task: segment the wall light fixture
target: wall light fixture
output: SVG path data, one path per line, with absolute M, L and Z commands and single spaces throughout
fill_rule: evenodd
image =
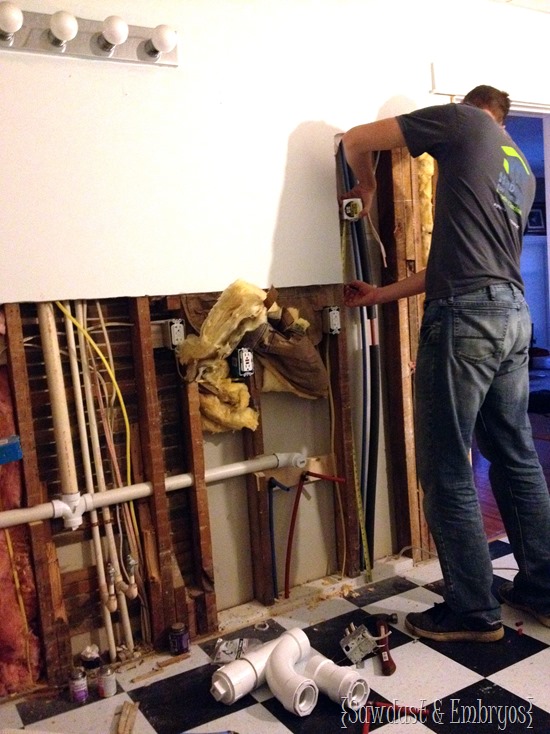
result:
M 58 11 L 51 16 L 50 21 L 50 31 L 49 38 L 51 43 L 60 49 L 64 50 L 68 42 L 73 40 L 77 36 L 78 30 L 78 22 L 75 16 L 65 11 Z
M 12 43 L 14 34 L 22 28 L 23 24 L 23 14 L 21 10 L 11 2 L 3 1 L 5 2 L 0 2 L 0 40 Z
M 119 16 L 112 15 L 101 21 L 78 18 L 63 9 L 51 15 L 22 10 L 12 2 L 0 0 L 0 52 L 5 51 L 27 52 L 89 59 L 104 60 L 164 66 L 178 66 L 177 48 L 178 40 L 176 31 L 168 25 L 162 24 L 152 28 L 137 26 L 130 26 Z
M 177 35 L 174 29 L 167 25 L 162 24 L 155 27 L 150 40 L 146 42 L 145 49 L 147 54 L 157 59 L 162 54 L 170 53 L 177 46 Z
M 129 32 L 128 24 L 124 20 L 118 16 L 113 15 L 106 18 L 103 23 L 103 29 L 98 38 L 98 43 L 101 49 L 107 52 L 112 53 L 115 47 L 125 43 L 128 38 Z

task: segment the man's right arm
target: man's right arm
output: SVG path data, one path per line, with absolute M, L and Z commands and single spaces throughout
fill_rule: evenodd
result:
M 425 291 L 425 269 L 408 277 L 385 286 L 378 287 L 359 281 L 353 281 L 344 286 L 344 302 L 347 307 L 370 306 L 382 304 L 417 295 Z
M 344 197 L 356 196 L 360 197 L 364 206 L 361 216 L 365 216 L 369 213 L 376 187 L 376 183 L 372 160 L 372 151 L 387 150 L 399 147 L 404 147 L 406 143 L 397 119 L 393 117 L 362 125 L 352 128 L 343 135 L 342 141 L 346 158 L 358 182 Z

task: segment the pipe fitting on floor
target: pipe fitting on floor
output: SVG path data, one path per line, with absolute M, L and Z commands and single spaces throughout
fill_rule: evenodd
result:
M 339 704 L 343 704 L 353 710 L 358 710 L 366 704 L 369 696 L 370 688 L 365 678 L 356 670 L 352 668 L 339 666 L 321 654 L 315 653 L 308 661 L 304 670 L 304 675 L 313 679 L 318 686 L 320 691 L 326 695 L 333 701 Z
M 299 716 L 306 716 L 310 714 L 316 705 L 318 697 L 318 687 L 312 679 L 298 673 L 295 669 L 295 665 L 311 651 L 309 640 L 301 629 L 297 628 L 284 633 L 268 659 L 266 667 L 266 680 L 272 692 L 275 696 L 287 710 Z
M 279 638 L 265 643 L 261 646 L 250 651 L 240 658 L 225 665 L 214 672 L 210 691 L 215 700 L 228 704 L 232 704 L 265 682 L 265 671 L 267 662 L 271 654 L 279 642 Z

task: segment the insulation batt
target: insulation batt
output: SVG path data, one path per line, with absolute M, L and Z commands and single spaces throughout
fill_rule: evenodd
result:
M 187 366 L 186 380 L 199 382 L 201 390 L 199 395 L 203 430 L 214 433 L 245 428 L 256 429 L 259 421 L 258 412 L 249 407 L 250 395 L 246 385 L 231 381 L 226 359 L 235 349 L 246 332 L 253 330 L 267 321 L 267 312 L 264 302 L 267 295 L 262 289 L 238 279 L 223 292 L 208 314 L 201 327 L 199 335 L 189 335 L 180 346 L 177 352 L 179 361 Z
M 190 322 L 200 334 L 188 336 L 177 351 L 179 361 L 186 366 L 186 381 L 199 383 L 202 428 L 210 433 L 247 428 L 255 431 L 259 422 L 259 413 L 249 406 L 250 396 L 246 384 L 231 380 L 226 359 L 239 346 L 254 350 L 263 378 L 262 390 L 292 392 L 301 397 L 314 399 L 328 396 L 328 373 L 316 346 L 306 334 L 311 322 L 299 316 L 298 309 L 278 306 L 275 300 L 276 292 L 272 287 L 269 293 L 238 279 L 226 289 L 212 307 L 186 299 L 186 311 Z M 199 328 L 197 316 L 208 311 Z
M 200 360 L 212 358 L 226 358 L 232 353 L 246 332 L 256 329 L 259 325 L 267 321 L 267 311 L 264 304 L 267 294 L 261 289 L 242 280 L 237 280 L 224 291 L 209 313 L 201 327 L 200 336 L 189 335 L 179 347 L 178 356 L 181 363 L 185 365 L 189 365 Z
M 229 366 L 226 360 L 207 360 L 201 364 L 198 380 L 203 387 L 199 397 L 203 428 L 208 431 L 214 433 L 245 428 L 256 430 L 259 420 L 258 412 L 249 407 L 250 394 L 245 384 L 232 381 L 229 375 Z
M 2 591 L 2 613 L 0 619 L 0 697 L 28 689 L 39 679 L 39 641 L 31 628 L 37 617 L 37 594 L 31 565 L 27 526 L 19 526 L 8 530 L 0 530 L 0 587 Z M 20 462 L 11 462 L 0 466 L 0 507 L 4 510 L 20 507 L 22 490 Z M 11 396 L 6 366 L 0 366 L 0 438 L 15 434 L 15 428 Z M 16 590 L 14 577 L 18 578 L 25 618 L 22 614 Z M 8 543 L 8 531 L 12 550 L 10 555 Z

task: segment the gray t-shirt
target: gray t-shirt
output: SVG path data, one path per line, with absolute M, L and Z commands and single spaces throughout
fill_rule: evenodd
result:
M 485 111 L 471 105 L 454 103 L 426 108 L 396 117 L 412 157 L 426 152 L 436 159 L 438 164 L 435 217 L 426 275 L 426 299 L 442 298 L 472 291 L 494 283 L 511 282 L 524 290 L 519 264 L 524 230 L 535 192 L 535 178 L 523 154 L 504 129 Z

